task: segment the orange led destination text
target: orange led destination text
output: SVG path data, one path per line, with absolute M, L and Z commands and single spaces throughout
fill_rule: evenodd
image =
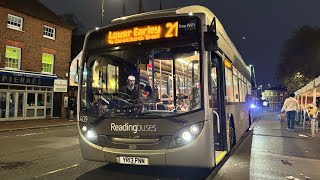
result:
M 131 29 L 122 30 L 116 31 L 109 31 L 107 37 L 107 43 L 112 45 L 119 44 L 134 42 L 150 40 L 163 38 L 167 38 L 175 36 L 177 37 L 178 36 L 177 32 L 178 28 L 177 26 L 175 31 L 173 24 L 178 24 L 178 22 L 174 23 L 168 23 L 166 23 L 166 27 L 163 31 L 163 27 L 160 25 L 151 25 L 140 27 L 134 27 Z M 174 35 L 171 36 L 167 36 L 167 35 L 169 31 Z M 168 27 L 168 24 L 172 25 Z

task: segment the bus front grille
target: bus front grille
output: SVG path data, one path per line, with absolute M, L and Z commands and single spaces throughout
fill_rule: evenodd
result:
M 138 148 L 135 150 L 152 150 L 167 149 L 169 145 L 172 136 L 157 136 L 147 137 L 127 136 L 120 136 L 122 137 L 114 136 L 100 135 L 99 138 L 99 142 L 101 146 L 109 148 L 122 149 L 130 149 L 129 147 L 133 145 Z

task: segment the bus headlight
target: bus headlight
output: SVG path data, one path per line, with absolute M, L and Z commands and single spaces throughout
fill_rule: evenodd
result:
M 187 142 L 191 140 L 192 138 L 191 133 L 187 131 L 183 132 L 182 136 L 183 140 L 187 141 Z
M 251 110 L 252 109 L 256 108 L 256 105 L 252 104 L 250 106 Z
M 190 128 L 190 132 L 193 134 L 198 134 L 200 130 L 198 126 L 199 125 L 192 125 Z
M 87 131 L 85 135 L 86 137 L 89 141 L 96 140 L 97 140 L 98 136 L 96 132 L 93 130 L 91 129 Z
M 98 133 L 90 126 L 86 125 L 82 125 L 80 129 L 81 129 L 81 132 L 87 140 L 95 144 L 98 144 Z
M 83 126 L 81 129 L 83 133 L 86 133 L 88 129 L 87 126 Z
M 203 127 L 204 122 L 199 122 L 201 123 L 194 124 L 183 128 L 179 130 L 174 134 L 170 143 L 169 148 L 175 148 L 180 147 L 186 145 L 191 142 L 195 139 L 197 138 L 201 131 Z

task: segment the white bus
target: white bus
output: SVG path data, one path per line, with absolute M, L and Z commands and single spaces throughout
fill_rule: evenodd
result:
M 84 159 L 89 160 L 123 164 L 206 167 L 211 168 L 220 162 L 249 127 L 249 116 L 246 101 L 246 97 L 251 94 L 250 75 L 246 65 L 217 18 L 209 9 L 201 6 L 189 6 L 187 7 L 150 12 L 114 19 L 110 25 L 90 31 L 86 36 L 80 66 L 80 76 L 78 94 L 78 116 L 81 152 Z

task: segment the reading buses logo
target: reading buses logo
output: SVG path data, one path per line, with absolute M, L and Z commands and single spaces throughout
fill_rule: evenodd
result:
M 131 132 L 135 134 L 135 133 L 140 132 L 152 132 L 157 131 L 156 126 L 157 125 L 141 125 L 137 123 L 135 124 L 131 124 L 127 123 L 120 125 L 113 123 L 111 123 L 111 131 L 122 132 Z

